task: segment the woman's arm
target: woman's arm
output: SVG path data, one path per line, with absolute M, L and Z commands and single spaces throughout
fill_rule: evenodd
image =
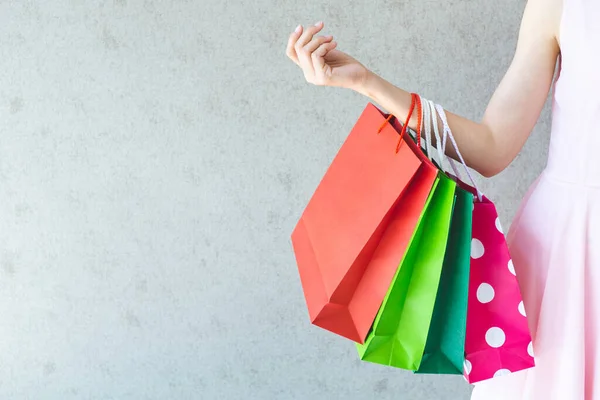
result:
M 448 121 L 463 156 L 468 165 L 486 177 L 496 175 L 506 168 L 519 153 L 536 123 L 542 110 L 551 86 L 559 50 L 558 38 L 562 7 L 562 0 L 529 0 L 523 16 L 515 55 L 509 69 L 489 102 L 482 121 L 476 122 L 452 113 L 447 113 Z M 364 81 L 354 89 L 369 97 L 393 114 L 398 116 L 407 115 L 411 100 L 409 93 L 391 84 L 373 73 L 368 73 Z M 418 118 L 414 117 L 410 124 L 410 128 L 416 128 Z M 457 156 L 449 145 L 447 151 L 452 158 Z

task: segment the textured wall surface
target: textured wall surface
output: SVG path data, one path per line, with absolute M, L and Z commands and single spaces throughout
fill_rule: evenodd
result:
M 300 399 L 319 400 L 389 399 L 400 400 L 467 399 L 470 389 L 462 378 L 419 376 L 358 361 L 353 345 L 310 325 L 288 236 L 311 194 L 367 100 L 352 92 L 309 86 L 283 52 L 287 36 L 297 24 L 323 20 L 345 50 L 393 82 L 439 102 L 452 111 L 478 119 L 511 59 L 524 1 L 405 0 L 249 1 L 159 0 L 0 0 L 0 399 Z M 544 166 L 550 125 L 547 108 L 524 152 L 506 172 L 483 185 L 508 225 L 524 192 Z

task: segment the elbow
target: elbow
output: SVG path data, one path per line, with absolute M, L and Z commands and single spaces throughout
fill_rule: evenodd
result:
M 503 172 L 507 168 L 508 164 L 502 161 L 497 162 L 489 162 L 485 165 L 477 169 L 477 172 L 485 178 L 491 178 L 496 176 Z
M 485 178 L 491 178 L 503 172 L 508 167 L 512 160 L 510 153 L 504 151 L 503 147 L 496 141 L 491 129 L 488 129 L 488 140 L 485 148 L 489 150 L 485 156 L 479 160 L 478 164 L 477 172 Z
M 504 170 L 501 168 L 493 168 L 488 167 L 480 169 L 477 172 L 485 178 L 490 178 L 494 177 L 502 172 Z

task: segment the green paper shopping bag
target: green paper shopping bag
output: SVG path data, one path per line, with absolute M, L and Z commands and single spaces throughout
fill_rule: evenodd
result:
M 450 228 L 438 291 L 423 358 L 417 373 L 456 374 L 462 374 L 465 355 L 466 324 L 469 282 L 473 200 L 473 194 L 457 186 L 455 190 L 455 197 Z M 439 170 L 444 174 L 444 162 L 446 157 L 443 151 L 445 144 L 440 135 L 437 120 L 437 111 L 434 103 L 425 99 L 421 99 L 425 134 L 425 146 L 430 158 L 434 155 L 431 144 L 431 137 L 432 129 L 440 146 L 436 147 L 439 164 L 432 160 Z
M 441 174 L 437 179 L 425 207 L 423 214 L 406 253 L 400 265 L 364 344 L 357 344 L 359 355 L 362 360 L 410 370 L 418 370 L 424 353 L 445 255 L 456 186 L 454 182 Z
M 448 374 L 462 375 L 463 371 L 469 282 L 473 195 L 457 186 L 455 194 L 455 199 L 446 251 L 436 300 L 423 358 L 417 373 Z

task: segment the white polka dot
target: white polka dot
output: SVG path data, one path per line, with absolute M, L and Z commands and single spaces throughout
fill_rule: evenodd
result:
M 506 337 L 504 332 L 501 328 L 497 327 L 491 327 L 486 333 L 485 338 L 488 345 L 493 348 L 499 348 L 505 343 Z
M 485 304 L 490 302 L 494 299 L 495 293 L 495 292 L 492 286 L 486 283 L 483 283 L 478 287 L 477 292 L 477 298 L 481 303 Z
M 514 265 L 512 260 L 513 259 L 509 260 L 508 264 L 508 268 L 511 273 L 516 276 L 516 271 L 515 273 Z
M 469 360 L 465 360 L 464 363 L 464 373 L 465 371 L 466 375 L 470 375 L 470 374 L 472 370 L 472 365 L 470 361 Z
M 534 354 L 533 345 L 531 341 L 527 348 L 527 351 L 529 355 L 533 358 L 534 358 Z
M 504 233 L 503 230 L 499 217 L 497 217 L 495 223 L 496 227 L 499 232 L 503 234 Z
M 485 250 L 483 245 L 481 241 L 477 239 L 473 238 L 475 239 L 472 239 L 471 248 L 471 256 L 474 260 L 475 259 L 481 258 L 484 254 Z
M 526 317 L 526 314 L 523 301 L 521 301 L 518 306 L 518 309 L 519 313 L 525 317 Z
M 499 369 L 494 375 L 494 377 L 500 377 L 505 376 L 511 374 L 511 371 L 507 369 Z

